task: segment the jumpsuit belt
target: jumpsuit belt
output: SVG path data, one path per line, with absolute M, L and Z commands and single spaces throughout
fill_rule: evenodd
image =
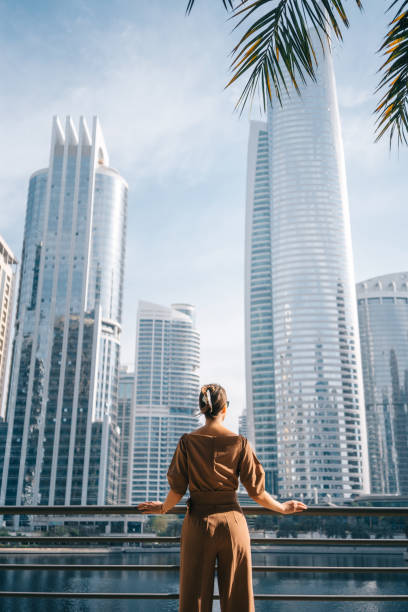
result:
M 187 502 L 188 511 L 202 516 L 234 510 L 242 513 L 242 511 L 237 498 L 236 491 L 192 491 Z

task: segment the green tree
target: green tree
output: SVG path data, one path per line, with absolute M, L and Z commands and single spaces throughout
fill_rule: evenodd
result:
M 155 533 L 160 536 L 165 534 L 168 524 L 168 517 L 160 515 L 155 516 L 151 516 L 145 525 L 145 532 L 151 532 Z
M 300 84 L 316 77 L 317 56 L 316 44 L 328 49 L 332 36 L 342 41 L 342 30 L 350 26 L 343 0 L 220 0 L 236 21 L 235 29 L 246 25 L 246 30 L 233 50 L 231 67 L 233 75 L 227 86 L 242 77 L 247 79 L 237 103 L 237 107 L 243 109 L 258 91 L 265 110 L 273 90 L 281 103 L 282 89 L 287 89 L 287 78 L 291 81 L 298 92 Z M 379 50 L 383 57 L 379 71 L 380 79 L 376 93 L 379 98 L 376 108 L 376 141 L 388 133 L 390 146 L 395 136 L 398 144 L 408 144 L 408 0 L 388 0 L 387 11 L 393 15 Z M 196 0 L 188 0 L 186 12 L 190 13 Z M 359 9 L 363 8 L 363 0 L 353 0 Z M 317 36 L 311 36 L 310 32 L 315 32 Z
M 164 535 L 169 536 L 179 536 L 181 533 L 182 524 L 183 520 L 183 517 L 177 517 L 176 519 L 170 520 L 168 521 L 166 531 L 165 529 Z

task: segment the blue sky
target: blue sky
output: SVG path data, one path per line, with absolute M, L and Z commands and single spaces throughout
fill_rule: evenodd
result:
M 230 426 L 235 428 L 244 400 L 243 256 L 246 155 L 249 117 L 259 118 L 257 111 L 239 116 L 232 111 L 240 88 L 223 90 L 228 77 L 229 54 L 235 40 L 220 1 L 198 0 L 190 18 L 184 16 L 186 0 L 133 0 L 0 2 L 0 67 L 3 94 L 0 99 L 1 233 L 20 258 L 28 178 L 32 171 L 47 165 L 52 115 L 72 115 L 76 123 L 80 115 L 100 117 L 112 164 L 130 183 L 123 342 L 123 362 L 133 363 L 137 301 L 142 298 L 163 304 L 184 301 L 197 305 L 197 324 L 202 336 L 202 382 L 218 381 L 225 385 L 231 399 Z M 406 270 L 407 180 L 408 150 L 388 152 L 388 143 L 373 144 L 374 92 L 380 58 L 375 52 L 385 31 L 384 0 L 367 0 L 364 15 L 351 8 L 351 29 L 345 33 L 344 44 L 335 46 L 334 56 L 348 179 L 356 279 L 360 280 L 381 274 Z

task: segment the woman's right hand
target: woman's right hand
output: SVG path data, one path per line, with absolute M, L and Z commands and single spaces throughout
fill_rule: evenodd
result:
M 151 502 L 153 501 L 147 501 L 145 502 L 139 503 L 137 507 L 143 514 L 163 514 L 163 503 L 159 501 Z
M 292 500 L 281 503 L 282 509 L 282 514 L 291 514 L 301 512 L 307 509 L 307 506 L 302 502 L 294 500 Z

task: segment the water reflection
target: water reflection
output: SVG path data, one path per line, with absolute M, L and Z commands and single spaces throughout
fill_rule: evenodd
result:
M 407 591 L 406 576 L 395 574 L 373 575 L 370 571 L 370 566 L 383 566 L 404 565 L 402 554 L 395 551 L 389 554 L 327 554 L 319 552 L 315 553 L 289 553 L 285 554 L 261 552 L 253 554 L 253 562 L 257 565 L 317 565 L 344 566 L 363 565 L 368 567 L 368 574 L 354 574 L 352 570 L 345 574 L 296 574 L 292 572 L 278 573 L 254 573 L 254 589 L 256 593 L 357 594 L 403 594 Z M 161 571 L 135 572 L 131 571 L 64 571 L 0 571 L 1 590 L 89 592 L 176 592 L 178 588 L 178 571 L 165 572 Z M 0 612 L 43 612 L 47 610 L 60 612 L 178 612 L 178 602 L 174 600 L 153 601 L 123 600 L 56 600 L 2 599 L 0 603 Z M 78 556 L 70 555 L 9 555 L 0 557 L 0 563 L 23 563 L 161 564 L 178 564 L 179 554 L 174 552 L 165 553 L 161 552 Z M 403 612 L 407 609 L 406 602 L 329 602 L 301 602 L 302 612 L 325 612 L 329 604 L 331 612 Z M 272 602 L 256 601 L 256 612 L 290 612 L 299 610 L 299 602 Z M 219 602 L 214 602 L 213 612 L 220 611 Z

